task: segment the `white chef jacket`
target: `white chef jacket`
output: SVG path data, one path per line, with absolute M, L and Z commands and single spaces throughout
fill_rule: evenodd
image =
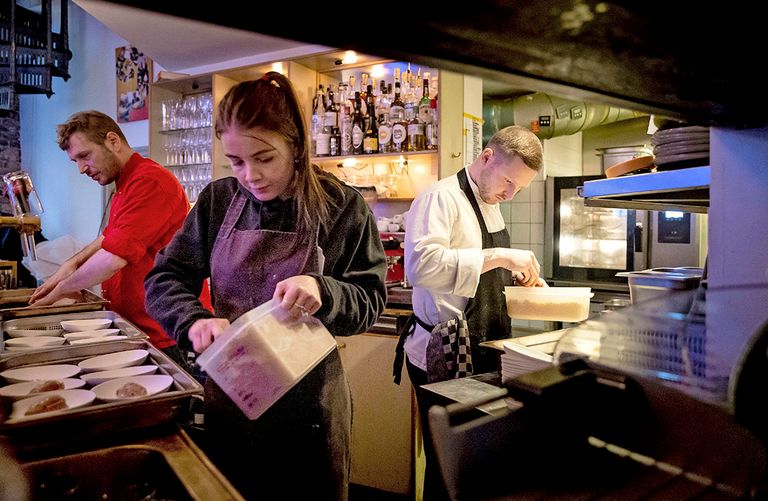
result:
M 484 259 L 482 252 L 482 236 L 481 229 L 469 200 L 459 185 L 457 175 L 452 175 L 433 184 L 415 198 L 406 218 L 405 251 L 404 263 L 408 280 L 413 287 L 412 300 L 413 310 L 418 318 L 431 326 L 454 318 L 464 311 L 470 297 L 474 297 L 478 286 Z M 417 324 L 415 332 L 406 339 L 404 348 L 410 363 L 426 371 L 426 350 L 430 333 Z M 478 187 L 469 174 L 469 169 L 465 167 L 466 174 L 489 232 L 500 231 L 506 226 L 498 204 L 488 204 L 481 199 Z

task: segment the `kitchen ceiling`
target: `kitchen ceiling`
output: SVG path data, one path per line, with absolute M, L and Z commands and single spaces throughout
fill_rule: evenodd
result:
M 159 2 L 155 0 L 120 0 L 116 3 L 284 38 L 350 49 L 498 80 L 520 88 L 530 88 L 564 97 L 603 102 L 705 124 L 748 127 L 768 125 L 768 100 L 764 99 L 764 81 L 759 48 L 765 46 L 763 16 L 757 6 L 712 4 L 692 6 L 689 2 L 650 1 L 640 2 L 589 0 L 508 0 L 476 0 L 459 8 L 410 8 L 401 16 L 386 15 L 373 21 L 359 9 L 335 8 L 330 10 L 300 3 L 285 13 L 272 16 L 245 14 L 242 2 L 222 0 L 215 2 Z
M 274 59 L 293 57 L 292 52 L 300 56 L 308 44 L 304 42 L 299 42 L 152 11 L 100 0 L 72 0 L 76 4 L 115 33 L 139 48 L 167 71 L 176 71 L 216 64 L 241 58 L 254 58 L 275 55 Z M 527 88 L 492 79 L 485 79 L 483 85 L 484 95 L 509 97 L 533 92 Z M 332 68 L 328 53 L 320 56 L 309 56 L 302 58 L 302 64 L 318 69 Z M 382 58 L 362 55 L 363 58 L 374 59 Z M 29 2 L 40 0 L 23 0 Z
M 166 14 L 143 10 L 123 5 L 97 0 L 72 0 L 76 4 L 116 34 L 138 47 L 166 70 L 175 71 L 265 54 L 288 53 L 308 44 L 275 37 Z

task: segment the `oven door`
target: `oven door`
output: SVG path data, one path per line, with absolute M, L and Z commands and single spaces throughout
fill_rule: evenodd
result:
M 546 182 L 545 269 L 548 279 L 578 281 L 623 282 L 624 278 L 616 277 L 616 273 L 646 268 L 646 244 L 647 212 L 641 211 L 585 206 L 583 198 L 577 195 L 577 187 L 582 185 L 585 181 L 602 178 L 602 176 L 571 176 L 567 177 L 549 177 Z

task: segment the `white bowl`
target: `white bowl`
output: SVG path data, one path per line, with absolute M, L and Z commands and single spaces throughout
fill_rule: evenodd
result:
M 21 329 L 11 328 L 6 331 L 10 338 L 32 337 L 43 336 L 59 336 L 63 332 L 62 328 L 53 327 L 51 328 L 25 329 Z
M 92 390 L 98 399 L 109 402 L 114 401 L 136 399 L 160 393 L 166 391 L 173 383 L 173 377 L 161 374 L 159 375 L 144 375 L 120 378 L 107 381 L 96 386 Z M 132 383 L 140 385 L 146 390 L 147 394 L 135 397 L 117 397 L 117 391 L 127 383 Z
M 100 329 L 105 329 L 111 326 L 112 322 L 112 319 L 95 318 L 90 319 L 62 320 L 61 325 L 63 329 L 69 332 L 75 332 Z
M 143 349 L 130 350 L 111 353 L 86 359 L 80 362 L 77 366 L 84 372 L 89 372 L 111 370 L 142 364 L 148 356 L 149 352 Z
M 147 375 L 152 374 L 159 368 L 155 365 L 137 365 L 113 370 L 93 372 L 81 375 L 80 379 L 91 386 L 97 385 L 113 379 L 123 378 L 132 376 Z
M 26 367 L 11 369 L 0 372 L 0 376 L 10 383 L 14 383 L 30 381 L 39 381 L 48 380 L 69 378 L 80 373 L 81 369 L 77 365 L 65 364 L 55 364 L 51 365 L 46 365 Z
M 47 416 L 63 412 L 90 404 L 95 400 L 96 396 L 93 391 L 80 389 L 71 389 L 69 390 L 61 390 L 49 392 L 17 401 L 13 403 L 13 409 L 11 413 L 10 418 L 6 423 L 13 421 L 11 420 L 32 419 Z M 64 398 L 67 406 L 66 408 L 27 416 L 26 412 L 31 406 L 53 395 L 58 395 Z
M 72 339 L 68 340 L 70 345 L 77 345 L 108 342 L 127 339 L 127 336 L 121 335 L 113 335 L 111 336 L 104 336 L 92 338 Z
M 112 328 L 110 329 L 89 330 L 85 331 L 69 332 L 63 334 L 63 337 L 68 340 L 74 340 L 86 338 L 93 338 L 105 336 L 111 336 L 120 334 L 120 329 L 116 328 Z
M 34 389 L 40 385 L 43 381 L 29 381 L 8 385 L 0 388 L 0 396 L 8 397 L 14 399 L 21 399 L 48 392 L 29 393 Z M 64 389 L 75 389 L 83 387 L 87 382 L 79 378 L 65 378 L 56 380 L 64 384 Z M 60 390 L 51 390 L 55 392 Z
M 8 348 L 16 348 L 33 349 L 51 346 L 61 345 L 66 341 L 63 337 L 38 336 L 36 337 L 22 337 L 9 339 L 5 341 L 5 346 Z

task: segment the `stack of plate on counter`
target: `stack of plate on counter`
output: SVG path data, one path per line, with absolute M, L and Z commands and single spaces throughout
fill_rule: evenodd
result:
M 502 383 L 504 383 L 526 373 L 544 369 L 552 365 L 553 361 L 552 356 L 539 350 L 511 341 L 506 341 L 503 343 L 504 349 L 504 353 L 500 355 L 501 365 L 501 375 Z
M 709 161 L 709 128 L 701 126 L 687 126 L 682 127 L 659 130 L 653 134 L 651 141 L 657 170 L 667 170 L 708 165 Z

